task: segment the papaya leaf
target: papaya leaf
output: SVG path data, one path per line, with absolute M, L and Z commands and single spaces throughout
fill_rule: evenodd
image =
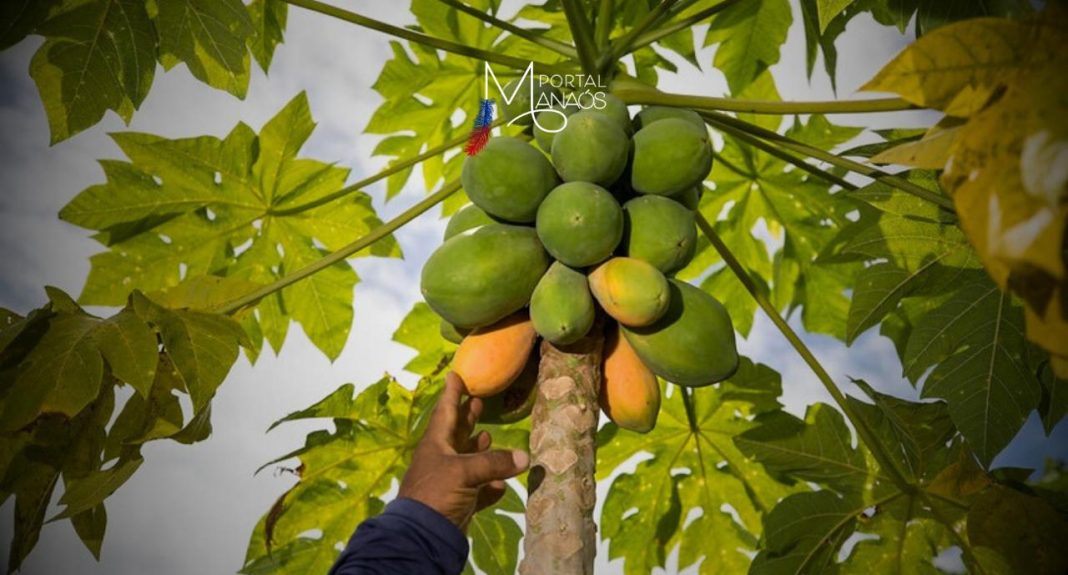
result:
M 830 22 L 852 4 L 857 0 L 818 0 L 817 3 L 819 19 L 819 30 L 821 33 L 825 32 Z
M 189 393 L 195 413 L 206 408 L 215 391 L 225 378 L 238 355 L 239 344 L 246 341 L 245 333 L 233 319 L 221 315 L 189 310 L 169 310 L 155 304 L 136 291 L 132 299 L 136 313 L 156 328 L 185 390 Z
M 253 35 L 249 36 L 247 40 L 249 50 L 264 72 L 268 71 L 277 46 L 283 42 L 288 14 L 288 4 L 282 0 L 254 0 L 247 6 L 250 19 L 256 31 Z
M 296 156 L 315 128 L 306 97 L 302 92 L 265 125 L 259 135 L 240 123 L 224 138 L 205 137 L 171 140 L 146 134 L 120 133 L 112 136 L 131 160 L 103 162 L 108 181 L 85 189 L 61 211 L 62 219 L 99 232 L 95 238 L 110 249 L 91 258 L 91 270 L 80 298 L 85 304 L 120 305 L 131 288 L 154 293 L 192 282 L 204 289 L 202 276 L 222 278 L 211 281 L 251 286 L 268 284 L 321 258 L 325 252 L 339 249 L 381 225 L 368 196 L 360 191 L 321 206 L 315 202 L 343 188 L 349 170 Z M 240 318 L 252 333 L 262 334 L 278 352 L 284 340 L 291 319 L 299 322 L 313 343 L 332 359 L 338 356 L 351 330 L 353 289 L 359 280 L 351 266 L 342 262 L 261 301 L 253 313 Z M 392 235 L 359 255 L 399 256 Z M 183 306 L 202 307 L 207 302 L 182 302 Z M 232 285 L 221 291 L 235 292 Z M 221 303 L 215 295 L 210 303 Z
M 853 532 L 856 520 L 864 511 L 865 505 L 854 499 L 843 498 L 829 491 L 792 494 L 775 506 L 765 518 L 765 548 L 754 559 L 749 573 L 756 575 L 812 572 L 821 573 L 830 571 L 834 567 L 837 550 Z
M 308 550 L 284 565 L 273 565 L 275 573 L 327 572 L 334 561 L 340 545 L 344 545 L 357 525 L 364 519 L 380 511 L 384 505 L 381 498 L 389 491 L 394 480 L 402 475 L 441 385 L 441 379 L 424 379 L 413 393 L 387 375 L 357 395 L 345 397 L 337 392 L 311 408 L 287 417 L 289 421 L 313 417 L 332 417 L 336 431 L 317 431 L 308 436 L 305 446 L 279 459 L 298 458 L 300 463 L 297 469 L 299 480 L 275 505 L 275 509 L 261 520 L 252 537 L 246 559 L 245 571 L 255 571 L 252 567 L 269 561 L 275 550 L 300 545 Z M 321 530 L 321 536 L 312 538 L 303 535 L 311 529 Z M 353 386 L 347 386 L 344 391 L 351 393 Z
M 1004 16 L 1025 15 L 1031 11 L 1030 4 L 1023 0 L 996 0 L 984 2 L 933 0 L 862 0 L 877 22 L 887 25 L 895 25 L 903 34 L 910 22 L 914 21 L 915 36 L 922 36 L 941 26 L 957 21 L 988 16 Z
M 735 4 L 715 16 L 712 20 L 704 42 L 704 47 L 719 44 L 712 63 L 725 74 L 731 92 L 737 93 L 755 80 L 763 72 L 779 61 L 780 48 L 785 41 L 793 19 L 788 0 L 755 0 Z
M 1068 376 L 1068 350 L 1065 346 L 1068 328 L 1062 295 L 1068 290 L 1068 275 L 1062 249 L 1068 214 L 1063 201 L 1068 188 L 1058 156 L 1068 141 L 1068 123 L 1065 118 L 1066 105 L 1057 95 L 1068 89 L 1068 81 L 1060 71 L 1068 62 L 1063 49 L 1068 37 L 1064 30 L 1068 15 L 1062 7 L 1052 6 L 1031 21 L 1020 22 L 996 21 L 1005 28 L 1005 47 L 994 54 L 1007 58 L 1006 50 L 1027 55 L 1024 61 L 1013 60 L 1000 74 L 985 79 L 984 87 L 996 86 L 1000 97 L 971 116 L 960 129 L 940 181 L 953 198 L 963 228 L 992 277 L 1002 289 L 1010 289 L 1025 302 L 1027 338 L 1051 353 L 1054 372 L 1061 378 Z M 961 24 L 940 29 L 937 33 L 966 26 Z
M 156 19 L 159 30 L 159 42 L 160 60 L 166 70 L 181 62 L 185 63 L 190 72 L 201 81 L 226 91 L 240 98 L 245 96 L 249 79 L 250 65 L 246 43 L 255 30 L 248 12 L 240 0 L 183 0 L 175 2 L 159 2 Z
M 20 42 L 27 36 L 35 32 L 38 26 L 47 19 L 51 10 L 59 4 L 60 0 L 10 0 L 0 5 L 0 50 L 6 49 Z
M 424 375 L 414 390 L 408 390 L 388 375 L 358 393 L 354 384 L 346 384 L 313 405 L 278 420 L 270 429 L 287 422 L 332 418 L 335 431 L 318 430 L 308 435 L 305 445 L 266 464 L 260 469 L 296 458 L 300 463 L 294 471 L 299 481 L 277 501 L 274 507 L 260 520 L 251 537 L 242 573 L 290 573 L 325 572 L 333 563 L 342 546 L 360 522 L 382 511 L 386 503 L 382 498 L 403 473 L 440 392 L 451 352 L 444 351 L 449 344 L 441 338 L 437 317 L 422 302 L 414 307 L 393 336 L 394 340 L 415 349 L 419 355 L 408 365 Z M 472 541 L 471 561 L 486 572 L 513 572 L 522 533 L 513 518 L 498 512 L 523 513 L 523 504 L 511 488 L 496 509 L 488 509 L 474 517 L 468 531 Z M 501 448 L 510 441 L 498 441 L 498 431 L 505 426 L 493 426 L 494 444 Z M 321 537 L 307 537 L 307 530 L 321 530 Z
M 945 403 L 914 403 L 877 392 L 861 379 L 853 381 L 871 399 L 871 403 L 847 396 L 852 413 L 872 432 L 893 471 L 881 468 L 867 450 L 848 445 L 849 434 L 840 415 L 820 403 L 810 408 L 805 424 L 779 411 L 764 415 L 765 424 L 737 438 L 740 447 L 752 454 L 769 468 L 790 478 L 817 483 L 827 490 L 788 496 L 765 516 L 765 544 L 749 572 L 768 573 L 835 572 L 849 573 L 892 572 L 939 573 L 932 560 L 955 543 L 945 521 L 960 521 L 975 495 L 991 483 L 949 420 Z M 840 548 L 850 539 L 858 541 L 839 561 Z M 894 479 L 895 474 L 904 478 L 904 483 Z M 937 513 L 928 504 L 936 501 Z
M 632 457 L 646 457 L 633 472 L 620 474 L 610 486 L 601 515 L 601 537 L 609 541 L 609 558 L 624 558 L 624 573 L 646 573 L 663 565 L 667 556 L 681 543 L 680 566 L 702 561 L 702 573 L 714 573 L 720 564 L 744 568 L 749 560 L 745 550 L 753 550 L 760 535 L 760 515 L 793 489 L 777 481 L 761 469 L 759 464 L 746 458 L 732 442 L 732 438 L 754 426 L 749 417 L 778 407 L 781 379 L 772 369 L 743 358 L 738 373 L 718 388 L 702 388 L 692 393 L 693 419 L 688 416 L 681 388 L 665 385 L 657 426 L 647 434 L 635 434 L 608 423 L 598 431 L 598 477 L 603 479 Z M 701 509 L 703 519 L 687 524 L 683 520 L 694 510 Z M 722 546 L 709 546 L 710 541 L 722 542 Z M 733 514 L 722 509 L 728 504 Z
M 869 465 L 862 450 L 852 447 L 851 434 L 840 413 L 825 404 L 818 403 L 809 407 L 804 421 L 783 411 L 774 411 L 757 418 L 755 427 L 733 439 L 739 449 L 771 471 L 791 478 L 818 483 L 849 497 L 859 498 L 868 486 L 872 478 L 888 479 Z
M 483 92 L 483 61 L 452 54 L 441 55 L 435 50 L 413 44 L 408 46 L 415 59 L 399 42 L 390 42 L 394 56 L 386 62 L 373 87 L 385 100 L 375 111 L 365 129 L 366 133 L 387 135 L 376 148 L 374 153 L 392 158 L 391 163 L 410 158 L 468 132 Z M 492 50 L 502 31 L 471 18 L 458 18 L 454 10 L 439 2 L 431 0 L 413 0 L 411 10 L 420 26 L 435 37 L 458 42 L 472 47 Z M 444 176 L 445 160 L 440 155 L 422 163 L 425 188 L 430 191 Z M 387 179 L 387 197 L 394 197 L 407 182 L 411 170 L 404 170 Z M 454 123 L 453 118 L 458 109 L 464 112 L 464 119 Z M 481 1 L 469 3 L 475 8 L 484 9 L 488 3 Z M 495 92 L 496 86 L 490 81 L 490 91 Z M 507 74 L 500 73 L 502 86 Z
M 512 487 L 506 484 L 505 496 L 493 507 L 474 515 L 471 520 L 467 531 L 472 541 L 470 562 L 484 573 L 515 573 L 518 560 L 518 549 L 523 533 L 517 522 L 511 517 L 500 512 L 523 514 L 525 508 L 524 503 Z
M 1011 568 L 1011 572 L 1045 574 L 1063 573 L 1068 567 L 1068 555 L 1062 543 L 1068 535 L 1068 520 L 1040 498 L 1025 494 L 1007 487 L 995 485 L 984 491 L 975 502 L 968 514 L 967 531 L 969 540 L 974 546 L 987 548 L 996 553 Z
M 30 72 L 38 87 L 50 128 L 53 145 L 97 124 L 110 109 L 128 123 L 152 86 L 158 60 L 168 70 L 183 61 L 195 77 L 208 84 L 243 98 L 247 90 L 251 52 L 266 72 L 277 45 L 281 42 L 286 20 L 286 4 L 281 0 L 256 0 L 247 7 L 239 0 L 185 0 L 146 3 L 139 0 L 13 0 L 0 7 L 0 49 L 11 47 L 31 33 L 46 37 L 31 61 Z
M 849 304 L 846 292 L 852 285 L 852 278 L 863 267 L 855 262 L 838 262 L 833 265 L 813 265 L 819 256 L 851 221 L 847 216 L 858 204 L 843 194 L 832 194 L 825 182 L 807 176 L 778 159 L 729 137 L 724 137 L 724 146 L 717 156 L 708 180 L 715 183 L 715 192 L 706 194 L 699 208 L 758 284 L 765 284 L 778 307 L 790 310 L 801 306 L 805 328 L 842 338 Z M 723 302 L 741 330 L 750 325 L 755 311 L 752 298 L 733 277 L 714 280 L 723 291 L 713 292 Z M 833 125 L 823 117 L 813 115 L 808 122 L 796 124 L 789 132 L 805 139 L 831 146 L 843 143 L 857 134 L 857 129 Z M 685 279 L 703 276 L 720 259 L 707 243 L 701 242 L 692 263 L 678 274 Z M 763 89 L 775 97 L 772 84 Z M 755 89 L 764 81 L 759 80 L 750 86 Z
M 34 30 L 48 38 L 33 58 L 30 72 L 38 86 L 49 122 L 53 145 L 99 122 L 107 110 L 113 110 L 129 123 L 135 109 L 142 103 L 153 81 L 156 64 L 156 44 L 155 29 L 143 2 L 138 0 L 94 0 L 81 3 L 67 2 L 47 20 L 39 24 Z
M 846 324 L 846 341 L 851 342 L 863 332 L 882 321 L 898 304 L 903 297 L 920 293 L 936 293 L 956 285 L 970 271 L 978 267 L 975 253 L 958 227 L 917 218 L 911 214 L 899 216 L 888 211 L 875 216 L 875 221 L 861 221 L 842 233 L 846 240 L 839 253 L 861 256 L 872 263 L 858 274 Z M 935 218 L 938 210 L 930 205 L 926 211 Z M 873 190 L 868 195 L 881 192 Z
M 1009 295 L 988 283 L 966 286 L 940 307 L 927 315 L 916 328 L 906 350 L 906 365 L 915 377 L 937 357 L 940 361 L 924 383 L 923 397 L 939 397 L 947 400 L 951 417 L 958 428 L 970 442 L 983 464 L 989 464 L 1017 433 L 1041 399 L 1041 385 L 1028 368 L 1021 310 L 1013 304 Z M 949 323 L 951 330 L 944 329 Z

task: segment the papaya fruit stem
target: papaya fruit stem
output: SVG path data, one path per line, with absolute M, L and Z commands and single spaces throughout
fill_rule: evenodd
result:
M 596 500 L 596 432 L 598 424 L 604 332 L 603 322 L 598 321 L 588 335 L 574 344 L 559 347 L 547 342 L 542 342 L 536 397 L 533 409 L 530 442 L 531 465 L 526 514 L 525 555 L 518 571 L 523 575 L 589 575 L 593 573 L 597 539 L 593 513 Z

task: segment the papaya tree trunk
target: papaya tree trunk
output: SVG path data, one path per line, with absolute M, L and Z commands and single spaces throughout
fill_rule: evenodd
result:
M 531 466 L 526 514 L 525 556 L 519 570 L 522 575 L 592 575 L 596 550 L 596 526 L 593 515 L 596 498 L 595 468 L 596 458 L 595 438 L 599 416 L 598 396 L 601 384 L 601 365 L 604 332 L 599 321 L 585 338 L 567 347 L 557 347 L 547 342 L 542 343 L 536 398 L 532 414 L 532 431 L 530 437 Z

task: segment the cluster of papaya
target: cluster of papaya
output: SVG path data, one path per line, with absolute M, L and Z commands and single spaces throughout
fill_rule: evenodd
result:
M 471 395 L 485 398 L 484 420 L 509 423 L 530 415 L 537 375 L 539 337 L 560 347 L 575 343 L 598 325 L 606 329 L 601 409 L 621 427 L 642 433 L 654 428 L 660 404 L 658 377 L 681 386 L 705 386 L 731 377 L 738 365 L 733 326 L 724 306 L 709 294 L 672 276 L 693 259 L 696 239 L 695 212 L 713 159 L 708 131 L 696 112 L 674 108 L 646 107 L 632 120 L 624 103 L 608 94 L 601 110 L 541 112 L 531 127 L 538 147 L 521 138 L 496 137 L 479 153 L 464 160 L 462 186 L 473 203 L 456 213 L 447 225 L 444 243 L 431 255 L 422 272 L 421 290 L 429 306 L 442 317 L 442 335 L 460 345 L 452 363 Z

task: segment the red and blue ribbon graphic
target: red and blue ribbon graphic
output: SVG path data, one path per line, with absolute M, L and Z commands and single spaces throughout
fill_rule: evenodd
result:
M 479 111 L 475 119 L 472 131 L 464 148 L 465 153 L 469 156 L 473 156 L 479 153 L 485 146 L 491 136 L 492 126 L 494 118 L 494 101 L 491 99 L 481 99 Z

